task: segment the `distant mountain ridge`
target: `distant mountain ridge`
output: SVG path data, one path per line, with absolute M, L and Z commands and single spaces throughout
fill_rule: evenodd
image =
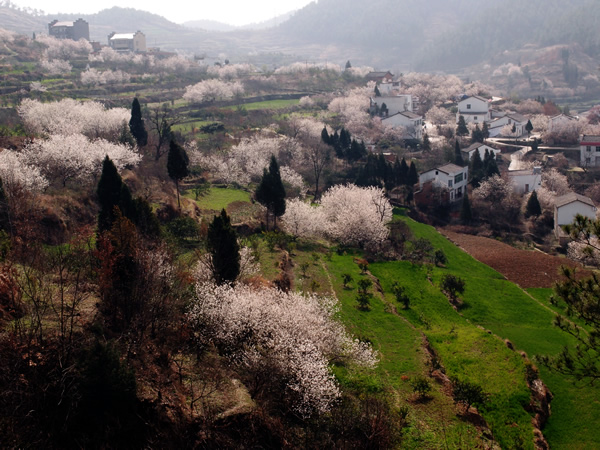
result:
M 505 0 L 499 3 L 473 0 L 384 0 L 321 0 L 311 3 L 288 17 L 275 18 L 270 29 L 269 22 L 255 25 L 264 29 L 233 29 L 207 21 L 188 22 L 185 26 L 176 24 L 158 15 L 130 8 L 115 7 L 90 15 L 35 16 L 6 6 L 0 7 L 0 27 L 30 35 L 34 32 L 47 32 L 47 23 L 53 19 L 72 20 L 82 17 L 89 22 L 91 38 L 104 43 L 111 31 L 144 31 L 149 45 L 191 53 L 226 53 L 230 60 L 255 61 L 249 54 L 294 55 L 296 60 L 331 61 L 342 64 L 349 59 L 355 64 L 371 65 L 381 69 L 397 67 L 403 70 L 455 70 L 483 63 L 506 51 L 514 51 L 526 45 L 545 46 L 577 43 L 586 54 L 594 58 L 600 54 L 600 34 L 597 29 L 600 18 L 600 2 L 596 0 L 530 0 L 525 3 L 520 0 Z

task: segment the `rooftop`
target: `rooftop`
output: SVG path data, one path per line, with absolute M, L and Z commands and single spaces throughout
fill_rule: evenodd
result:
M 578 201 L 591 206 L 596 207 L 593 201 L 588 197 L 578 194 L 574 192 L 569 193 L 564 195 L 556 198 L 555 203 L 556 208 L 558 208 L 574 202 Z

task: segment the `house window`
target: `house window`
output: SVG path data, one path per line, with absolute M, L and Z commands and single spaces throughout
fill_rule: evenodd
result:
M 587 165 L 589 165 L 591 161 L 591 157 L 590 159 L 589 157 L 585 159 L 586 166 Z
M 525 191 L 526 193 L 529 192 L 529 184 L 525 184 Z
M 510 119 L 508 119 L 508 123 L 509 125 L 512 124 L 512 120 Z
M 462 180 L 463 182 L 463 173 L 460 173 L 455 176 L 454 181 L 455 184 L 460 183 Z
M 587 146 L 586 149 L 587 152 L 591 152 L 591 146 Z
M 596 146 L 596 152 L 600 152 L 600 146 Z
M 471 104 L 467 104 L 466 107 L 469 111 L 471 108 Z
M 453 185 L 453 184 L 452 180 L 448 180 L 448 186 L 450 189 Z
M 474 116 L 474 119 L 475 121 L 479 119 L 478 118 L 477 116 Z
M 462 196 L 462 187 L 459 187 L 457 190 L 456 194 L 456 198 L 461 198 Z

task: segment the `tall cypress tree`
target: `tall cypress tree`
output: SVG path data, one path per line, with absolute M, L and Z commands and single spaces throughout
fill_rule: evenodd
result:
M 456 131 L 456 135 L 459 136 L 465 136 L 469 134 L 469 133 L 464 116 L 460 115 Z
M 464 161 L 462 157 L 462 152 L 458 140 L 456 140 L 455 145 L 455 159 L 454 163 L 459 166 L 463 167 L 464 165 Z
M 403 157 L 401 161 L 398 166 L 395 167 L 395 174 L 397 182 L 397 185 L 408 185 L 408 177 L 409 167 L 404 157 Z
M 147 144 L 147 132 L 145 128 L 144 123 L 142 116 L 141 109 L 139 101 L 136 96 L 132 102 L 131 117 L 129 124 L 129 128 L 137 143 L 141 148 Z
M 470 202 L 468 197 L 468 193 L 465 191 L 461 207 L 460 214 L 460 218 L 463 224 L 468 224 L 471 222 L 472 218 L 472 212 Z
M 414 161 L 411 161 L 411 163 L 408 171 L 407 180 L 409 186 L 411 187 L 415 185 L 415 184 L 419 182 L 419 178 Z
M 121 198 L 123 194 L 123 186 L 128 189 L 123 183 L 121 178 L 114 164 L 107 155 L 103 162 L 102 172 L 97 187 L 97 194 L 100 205 L 100 210 L 98 220 L 98 232 L 100 233 L 109 230 L 112 226 L 115 217 L 114 212 L 115 207 L 121 207 Z
M 213 276 L 217 284 L 234 283 L 240 272 L 240 249 L 237 239 L 237 235 L 231 224 L 230 218 L 224 208 L 219 216 L 215 216 L 208 228 L 207 237 L 207 248 L 211 256 Z
M 471 180 L 471 184 L 474 188 L 478 187 L 480 183 L 485 177 L 484 165 L 481 157 L 479 149 L 477 149 L 474 154 L 470 161 L 469 173 Z
M 178 206 L 180 209 L 180 200 L 178 184 L 180 180 L 189 175 L 189 171 L 188 167 L 189 163 L 189 159 L 183 147 L 173 140 L 171 140 L 168 154 L 167 167 L 169 177 L 175 180 L 177 193 Z
M 267 208 L 266 226 L 269 227 L 269 214 L 273 215 L 273 223 L 275 228 L 277 217 L 284 215 L 286 206 L 285 201 L 286 193 L 282 182 L 278 162 L 273 154 L 271 158 L 268 171 L 265 169 L 261 180 L 255 194 L 257 201 Z

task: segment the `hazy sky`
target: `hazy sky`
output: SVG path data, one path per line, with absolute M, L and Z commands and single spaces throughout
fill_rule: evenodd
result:
M 234 25 L 242 25 L 267 20 L 281 14 L 301 8 L 315 0 L 122 0 L 118 1 L 110 0 L 83 1 L 79 0 L 11 0 L 12 3 L 22 7 L 27 7 L 42 10 L 49 14 L 66 13 L 74 13 L 91 14 L 113 6 L 128 7 L 142 10 L 158 14 L 174 22 L 179 23 L 192 20 L 213 20 Z

